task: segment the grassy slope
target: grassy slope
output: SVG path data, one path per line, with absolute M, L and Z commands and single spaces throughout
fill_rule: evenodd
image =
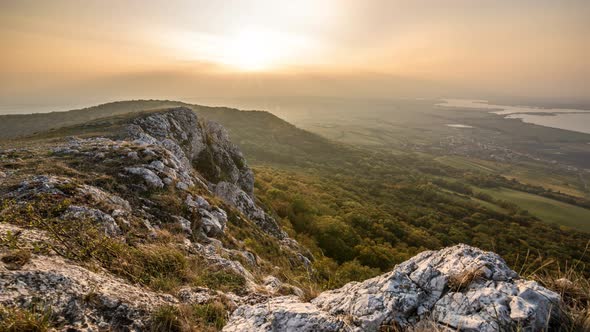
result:
M 338 144 L 304 130 L 300 129 L 268 112 L 254 111 L 241 111 L 234 109 L 218 107 L 218 108 L 202 107 L 195 111 L 207 119 L 221 123 L 228 130 L 233 141 L 241 147 L 249 161 L 253 163 L 268 163 L 284 165 L 302 165 L 334 163 L 341 160 L 342 154 L 351 152 L 351 148 Z
M 574 229 L 582 230 L 590 232 L 590 210 L 536 195 L 514 190 L 503 188 L 495 188 L 493 189 L 478 189 L 497 199 L 505 200 L 516 204 L 532 213 L 543 221 L 568 226 Z

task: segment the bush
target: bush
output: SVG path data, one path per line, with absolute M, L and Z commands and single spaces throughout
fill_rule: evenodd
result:
M 331 277 L 329 283 L 329 288 L 336 288 L 340 287 L 349 282 L 354 281 L 363 281 L 367 279 L 375 276 L 381 273 L 379 269 L 375 268 L 371 268 L 360 264 L 357 260 L 353 260 L 342 264 Z

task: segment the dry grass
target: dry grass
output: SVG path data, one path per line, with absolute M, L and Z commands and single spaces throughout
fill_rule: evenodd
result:
M 473 268 L 463 271 L 460 273 L 450 276 L 448 282 L 449 290 L 457 292 L 463 290 L 471 284 L 472 282 L 483 279 L 485 275 L 483 268 L 479 267 L 477 268 Z
M 12 249 L 0 259 L 5 265 L 7 269 L 12 270 L 17 270 L 22 268 L 26 264 L 30 261 L 31 257 L 31 251 L 24 249 Z
M 562 263 L 549 259 L 544 260 L 539 254 L 535 259 L 531 259 L 529 254 L 525 257 L 519 272 L 521 277 L 534 280 L 538 282 L 543 286 L 556 292 L 561 295 L 562 301 L 558 309 L 560 314 L 558 318 L 552 322 L 552 326 L 561 331 L 590 331 L 590 280 L 585 273 L 586 268 L 582 262 L 585 255 L 589 254 L 588 250 L 590 245 L 589 241 L 580 259 L 570 263 L 568 262 Z M 544 262 L 539 265 L 539 261 Z
M 562 331 L 590 331 L 590 281 L 581 273 L 577 271 L 573 267 L 563 271 L 550 273 L 542 271 L 538 272 L 532 278 L 547 288 L 561 294 L 562 302 L 559 310 L 561 314 L 558 321 L 553 324 L 559 324 Z
M 203 304 L 183 305 L 176 306 L 170 305 L 163 306 L 157 309 L 152 313 L 150 321 L 150 331 L 155 332 L 175 332 L 220 331 L 225 324 L 231 309 L 222 299 Z
M 41 310 L 37 305 L 29 309 L 15 308 L 3 306 L 0 306 L 0 332 L 20 332 L 24 331 L 31 332 L 42 332 L 49 331 L 53 324 L 51 312 L 45 310 Z

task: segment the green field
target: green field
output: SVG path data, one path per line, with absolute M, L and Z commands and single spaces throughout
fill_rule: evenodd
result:
M 472 158 L 463 157 L 461 156 L 451 155 L 449 156 L 436 157 L 435 160 L 445 165 L 461 169 L 469 170 L 478 171 L 486 173 L 500 173 L 509 167 L 495 162 Z
M 504 188 L 494 189 L 485 189 L 479 188 L 479 190 L 492 196 L 497 199 L 505 200 L 514 203 L 527 210 L 539 218 L 546 222 L 553 223 L 570 227 L 574 229 L 583 231 L 590 232 L 590 210 L 536 195 L 514 190 Z
M 511 164 L 454 155 L 446 156 L 436 157 L 435 160 L 445 165 L 464 170 L 481 172 L 489 174 L 498 174 L 510 179 L 515 179 L 522 183 L 546 188 L 569 195 L 579 197 L 590 197 L 590 193 L 586 190 L 587 174 L 571 172 L 553 169 L 539 163 L 527 163 Z

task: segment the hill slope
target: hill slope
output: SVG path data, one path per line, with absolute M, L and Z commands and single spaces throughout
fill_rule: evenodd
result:
M 208 330 L 253 331 L 295 328 L 299 330 L 382 330 L 393 326 L 410 329 L 424 323 L 434 326 L 472 326 L 486 331 L 500 327 L 537 329 L 542 326 L 557 324 L 565 317 L 553 308 L 560 304 L 560 296 L 532 282 L 515 279 L 519 276 L 496 255 L 465 246 L 425 253 L 378 278 L 346 285 L 341 289 L 323 293 L 310 303 L 320 278 L 315 258 L 280 228 L 273 217 L 258 204 L 254 194 L 253 175 L 239 149 L 230 140 L 223 127 L 198 117 L 188 107 L 113 116 L 11 142 L 11 148 L 0 150 L 0 262 L 0 330 L 92 329 L 178 331 Z M 479 297 L 483 294 L 502 304 L 501 314 L 491 315 L 495 305 L 481 305 L 467 312 L 452 302 L 454 298 Z M 379 300 L 386 306 L 364 306 Z M 500 286 L 493 289 L 487 286 L 492 282 Z

